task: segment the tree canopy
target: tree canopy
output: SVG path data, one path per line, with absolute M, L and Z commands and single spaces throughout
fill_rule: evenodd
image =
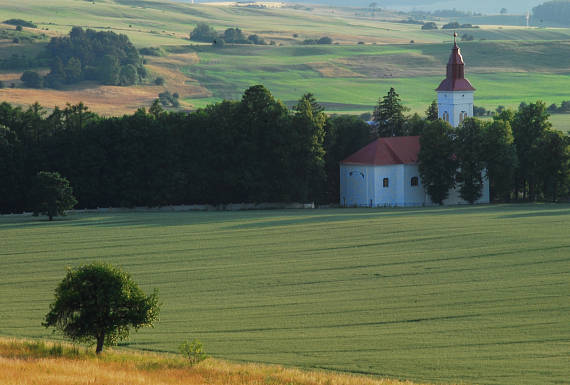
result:
M 392 86 L 387 94 L 387 95 L 380 99 L 374 111 L 373 115 L 377 125 L 378 136 L 382 137 L 399 136 L 404 135 L 404 126 L 405 118 L 404 113 L 407 109 L 402 104 L 400 97 Z
M 68 36 L 52 38 L 47 47 L 47 54 L 51 61 L 50 70 L 45 79 L 45 85 L 52 88 L 59 88 L 65 84 L 70 84 L 85 80 L 95 80 L 104 84 L 128 86 L 136 83 L 147 75 L 138 52 L 127 36 L 109 31 L 84 30 L 80 27 L 73 27 Z
M 34 207 L 34 215 L 42 214 L 48 216 L 51 222 L 54 216 L 58 216 L 65 215 L 65 211 L 73 208 L 77 203 L 68 180 L 63 177 L 57 172 L 50 172 L 42 171 L 37 174 L 33 191 Z
M 426 126 L 423 133 L 420 137 L 419 169 L 421 180 L 429 195 L 433 202 L 441 205 L 448 196 L 449 190 L 455 186 L 455 175 L 457 168 L 457 162 L 454 152 L 453 131 L 450 125 L 442 120 L 437 120 Z
M 44 327 L 54 327 L 73 340 L 83 342 L 95 341 L 97 354 L 101 353 L 104 345 L 110 345 L 128 337 L 130 328 L 137 330 L 142 327 L 151 326 L 158 320 L 159 310 L 157 291 L 147 297 L 128 274 L 109 264 L 95 263 L 81 266 L 75 269 L 68 269 L 67 274 L 55 289 L 55 300 L 51 305 L 43 323 Z

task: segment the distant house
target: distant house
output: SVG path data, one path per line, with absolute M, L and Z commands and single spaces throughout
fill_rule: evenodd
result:
M 434 205 L 423 186 L 419 173 L 418 157 L 420 149 L 419 136 L 411 137 L 397 137 L 379 138 L 342 161 L 340 165 L 340 205 L 346 207 L 417 206 Z M 473 116 L 474 89 L 464 75 L 464 63 L 459 48 L 455 41 L 447 67 L 447 76 L 437 89 L 438 97 L 439 117 L 456 127 L 466 118 Z M 458 189 L 452 189 L 443 205 L 467 204 L 460 197 Z M 475 203 L 490 203 L 488 178 L 484 178 L 482 197 Z

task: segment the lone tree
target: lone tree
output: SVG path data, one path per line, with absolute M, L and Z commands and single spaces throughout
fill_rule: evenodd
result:
M 83 342 L 96 342 L 96 353 L 100 354 L 104 345 L 110 345 L 128 337 L 130 326 L 136 330 L 145 326 L 153 326 L 159 315 L 158 297 L 156 289 L 149 297 L 145 295 L 128 274 L 108 264 L 97 263 L 81 266 L 74 270 L 68 269 L 66 276 L 55 290 L 55 302 L 50 305 L 50 309 L 42 325 L 46 327 L 54 327 L 73 340 Z
M 65 215 L 65 211 L 74 207 L 78 203 L 73 194 L 72 189 L 68 180 L 60 175 L 58 172 L 51 172 L 41 171 L 37 174 L 32 194 L 32 198 L 34 202 L 34 215 L 48 215 L 50 221 L 52 221 L 54 216 Z

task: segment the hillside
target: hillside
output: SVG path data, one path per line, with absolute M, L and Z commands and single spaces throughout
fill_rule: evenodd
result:
M 367 10 L 318 6 L 298 9 L 290 7 L 271 9 L 220 6 L 161 0 L 109 0 L 93 2 L 78 0 L 56 0 L 48 4 L 37 0 L 0 0 L 0 20 L 20 17 L 38 24 L 38 29 L 25 28 L 18 35 L 13 26 L 0 25 L 0 56 L 25 55 L 29 58 L 40 53 L 50 37 L 67 34 L 73 25 L 126 34 L 137 48 L 162 47 L 163 56 L 145 56 L 149 77 L 141 84 L 129 87 L 106 86 L 83 82 L 60 90 L 24 88 L 19 79 L 23 70 L 0 70 L 0 79 L 6 88 L 0 89 L 0 100 L 27 106 L 35 101 L 61 106 L 82 101 L 94 111 L 104 115 L 121 115 L 149 105 L 164 90 L 180 94 L 181 109 L 195 109 L 226 98 L 238 98 L 250 85 L 263 83 L 279 98 L 290 104 L 306 92 L 313 92 L 329 112 L 358 114 L 371 111 L 377 100 L 393 85 L 413 112 L 422 112 L 435 96 L 433 90 L 444 75 L 451 37 L 449 30 L 423 31 L 418 24 L 401 23 L 409 16 L 392 12 L 372 14 Z M 482 25 L 479 29 L 460 30 L 460 38 L 465 35 L 474 41 L 461 43 L 467 64 L 468 75 L 477 88 L 476 104 L 492 110 L 498 105 L 515 107 L 520 103 L 543 99 L 548 105 L 567 99 L 568 70 L 570 61 L 570 28 L 523 28 L 519 26 Z M 256 46 L 229 46 L 219 49 L 189 41 L 189 33 L 198 22 L 207 22 L 220 33 L 231 27 L 239 27 L 247 34 L 255 34 L 276 45 Z M 313 46 L 302 45 L 305 39 L 317 39 L 329 35 L 336 44 Z M 490 22 L 521 23 L 508 17 L 498 19 L 481 18 Z M 153 83 L 158 76 L 165 80 L 164 86 Z M 435 22 L 440 26 L 450 20 L 439 19 Z M 476 16 L 467 22 L 477 24 Z M 36 68 L 45 74 L 48 68 Z
M 47 219 L 22 216 L 0 216 L 2 248 L 0 335 L 13 337 L 54 338 L 53 334 L 40 325 L 66 267 L 97 261 L 109 262 L 127 270 L 146 293 L 158 287 L 162 316 L 155 328 L 135 332 L 123 347 L 176 353 L 183 340 L 196 338 L 203 342 L 207 350 L 214 358 L 333 370 L 434 383 L 528 385 L 565 383 L 570 376 L 568 362 L 570 277 L 568 273 L 570 204 L 525 204 L 466 207 L 370 209 L 326 209 L 299 211 L 195 212 L 125 211 L 75 214 L 48 223 Z
M 97 357 L 91 352 L 76 346 L 50 342 L 7 339 L 0 338 L 0 385 L 65 385 L 69 384 L 78 385 L 140 385 L 146 384 L 161 385 L 199 385 L 206 383 L 212 385 L 257 385 L 261 384 L 282 385 L 318 385 L 327 384 L 350 385 L 421 385 L 416 383 L 341 374 L 319 371 L 304 371 L 276 366 L 231 363 L 213 359 L 209 359 L 196 366 L 192 367 L 180 356 L 113 350 L 103 353 L 101 357 Z

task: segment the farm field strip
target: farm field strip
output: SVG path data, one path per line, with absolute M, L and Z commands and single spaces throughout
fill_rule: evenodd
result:
M 173 352 L 182 340 L 197 338 L 204 342 L 208 352 L 219 358 L 330 369 L 430 382 L 500 384 L 561 383 L 570 376 L 566 363 L 570 350 L 569 314 L 570 264 L 570 205 L 499 205 L 470 207 L 368 210 L 353 209 L 302 211 L 175 213 L 74 214 L 53 223 L 29 217 L 0 217 L 0 291 L 0 335 L 54 338 L 40 326 L 57 282 L 63 277 L 65 267 L 100 260 L 123 266 L 146 291 L 158 287 L 162 304 L 161 321 L 156 328 L 134 334 L 124 347 Z

